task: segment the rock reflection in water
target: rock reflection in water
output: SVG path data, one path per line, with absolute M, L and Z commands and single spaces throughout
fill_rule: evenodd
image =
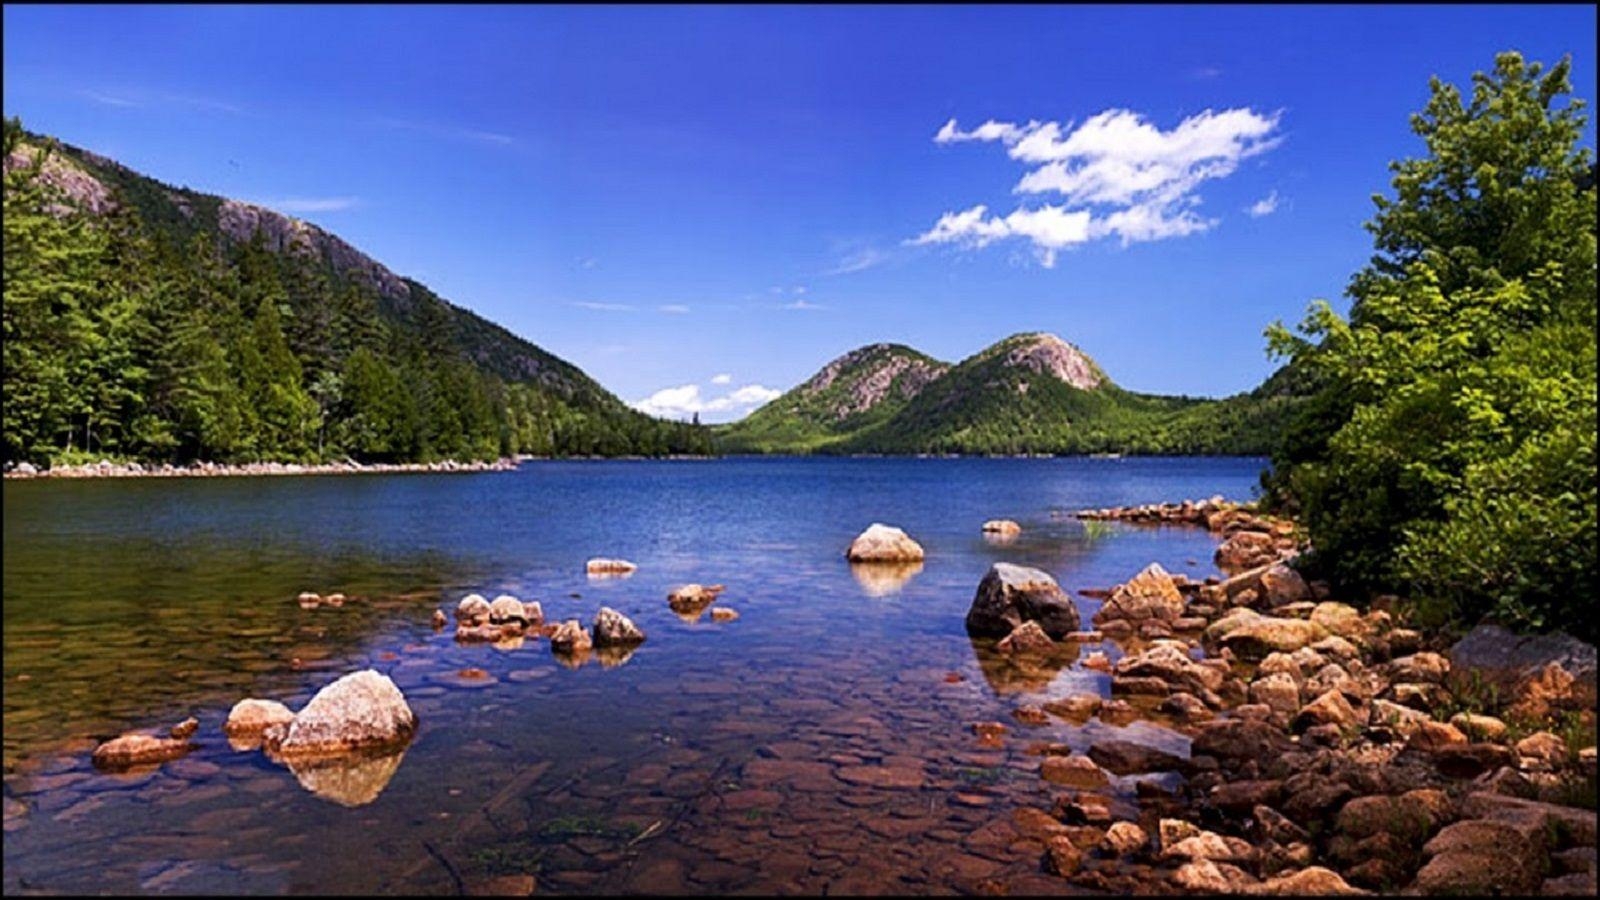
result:
M 918 561 L 905 563 L 852 563 L 850 568 L 853 576 L 864 592 L 870 597 L 883 597 L 897 593 L 917 574 L 922 571 L 925 563 Z
M 366 755 L 349 758 L 310 760 L 288 760 L 284 762 L 302 787 L 317 797 L 347 807 L 360 807 L 375 801 L 397 772 L 407 750 L 403 747 L 389 754 L 380 756 Z
M 631 659 L 637 649 L 637 645 L 618 646 L 614 645 L 596 648 L 594 653 L 603 668 L 615 668 L 623 665 Z
M 556 662 L 568 669 L 577 669 L 589 661 L 593 653 L 592 649 L 585 647 L 565 650 L 553 650 L 552 655 Z
M 994 649 L 995 641 L 988 639 L 972 638 L 972 648 L 982 674 L 989 686 L 998 694 L 1044 692 L 1061 671 L 1074 663 L 1079 656 L 1079 645 L 1074 642 L 1059 642 L 1056 652 L 1042 655 L 1025 654 L 1015 655 L 1001 654 Z

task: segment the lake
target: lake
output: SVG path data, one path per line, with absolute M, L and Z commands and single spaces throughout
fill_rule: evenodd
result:
M 4 891 L 17 892 L 444 893 L 538 882 L 538 892 L 959 893 L 1001 884 L 1015 893 L 1066 889 L 1039 871 L 1038 845 L 1017 840 L 1012 813 L 1067 792 L 1040 779 L 1026 743 L 1123 737 L 1186 754 L 1187 740 L 1156 721 L 1018 724 L 1015 707 L 1086 690 L 1108 694 L 1108 677 L 1069 658 L 1047 668 L 1012 666 L 966 635 L 962 619 L 988 566 L 1003 560 L 1045 569 L 1076 597 L 1086 624 L 1099 603 L 1076 592 L 1120 583 L 1153 560 L 1196 579 L 1212 575 L 1215 538 L 1202 529 L 1079 523 L 1069 513 L 1080 508 L 1210 497 L 1249 500 L 1264 460 L 1243 458 L 883 459 L 726 459 L 710 461 L 532 461 L 509 473 L 5 482 L 4 489 Z M 220 731 L 230 705 L 249 695 L 299 705 L 337 676 L 370 666 L 395 679 L 419 717 L 419 734 L 402 753 L 335 768 L 290 771 L 253 750 L 235 751 Z M 460 645 L 428 620 L 470 592 L 541 601 L 548 621 L 579 617 L 587 627 L 602 604 L 628 614 L 649 636 L 633 654 L 564 666 L 542 639 L 515 646 Z M 88 759 L 97 742 L 129 729 L 165 727 L 192 715 L 201 723 L 195 752 L 153 770 L 102 774 Z M 917 572 L 852 568 L 842 552 L 871 522 L 901 526 L 928 551 Z M 720 604 L 738 610 L 736 622 L 676 616 L 665 596 L 683 582 L 727 585 Z M 588 579 L 583 563 L 594 556 L 623 557 L 640 565 L 628 578 Z M 985 539 L 979 525 L 989 518 L 1015 518 L 1025 530 L 1009 544 Z M 992 719 L 1013 729 L 1000 749 L 981 747 L 970 725 Z M 342 608 L 300 609 L 299 591 L 350 594 Z M 1132 810 L 1133 779 L 1112 779 L 1112 808 Z

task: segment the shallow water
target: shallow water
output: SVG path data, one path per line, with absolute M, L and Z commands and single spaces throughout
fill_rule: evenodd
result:
M 5 891 L 451 893 L 501 875 L 534 875 L 540 892 L 960 893 L 992 880 L 1018 893 L 1065 889 L 1039 870 L 1037 845 L 1018 840 L 1010 814 L 1067 791 L 1041 781 L 1025 743 L 1127 737 L 1186 754 L 1187 739 L 1154 723 L 1022 726 L 1010 717 L 1015 706 L 1085 690 L 1107 692 L 1107 677 L 1069 660 L 1049 669 L 1012 667 L 966 636 L 961 620 L 988 565 L 1004 559 L 1049 570 L 1069 592 L 1121 582 L 1152 560 L 1197 579 L 1210 574 L 1215 539 L 1200 529 L 1120 526 L 1093 535 L 1068 514 L 1078 508 L 1225 495 L 1249 498 L 1260 459 L 905 459 L 533 462 L 512 473 L 38 482 L 4 484 Z M 419 715 L 420 732 L 403 754 L 297 773 L 230 746 L 219 730 L 230 705 L 247 695 L 279 699 L 295 708 L 340 674 L 369 666 L 392 676 Z M 602 604 L 629 614 L 650 637 L 632 656 L 563 666 L 541 639 L 515 648 L 457 644 L 427 620 L 468 592 L 541 600 L 548 619 L 591 618 Z M 152 771 L 103 775 L 88 762 L 94 743 L 128 729 L 165 727 L 193 714 L 202 723 L 195 752 Z M 904 527 L 929 553 L 918 572 L 852 568 L 842 557 L 851 538 L 876 520 Z M 684 620 L 664 600 L 674 585 L 721 582 L 738 621 Z M 582 566 L 592 556 L 621 556 L 641 566 L 631 578 L 589 580 Z M 993 719 L 1013 727 L 1003 749 L 980 748 L 969 725 Z M 984 539 L 978 525 L 996 516 L 1017 519 L 1025 531 L 1007 545 Z M 302 590 L 351 594 L 345 607 L 302 610 L 293 599 Z M 1113 779 L 1113 804 L 1131 803 L 1132 779 Z M 485 669 L 488 679 L 461 679 L 463 668 Z M 1099 603 L 1078 597 L 1085 622 Z

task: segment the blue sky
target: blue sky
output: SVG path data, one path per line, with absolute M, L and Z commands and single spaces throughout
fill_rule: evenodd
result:
M 1425 102 L 1431 74 L 1462 85 L 1504 48 L 1547 62 L 1571 52 L 1577 96 L 1595 98 L 1594 7 L 1530 7 L 395 7 L 5 7 L 4 113 L 169 182 L 268 205 L 319 223 L 391 267 L 576 363 L 631 403 L 657 395 L 651 408 L 724 421 L 859 344 L 897 340 L 953 362 L 1014 331 L 1051 330 L 1092 354 L 1118 383 L 1135 390 L 1220 396 L 1253 387 L 1272 370 L 1260 332 L 1272 319 L 1299 320 L 1311 298 L 1341 299 L 1349 275 L 1369 257 L 1370 194 L 1387 188 L 1387 161 L 1421 152 L 1407 118 Z

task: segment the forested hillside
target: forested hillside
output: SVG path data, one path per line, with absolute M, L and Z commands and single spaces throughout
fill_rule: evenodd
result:
M 12 118 L 4 132 L 4 460 L 62 462 L 105 456 L 160 461 L 279 461 L 480 459 L 522 453 L 541 455 L 707 453 L 711 449 L 705 429 L 659 420 L 632 410 L 575 367 L 402 277 L 313 225 L 257 207 L 162 184 L 102 157 L 29 134 Z
M 1116 386 L 1089 356 L 1053 335 L 1034 333 L 1011 336 L 952 366 L 898 345 L 871 345 L 835 360 L 808 381 L 745 419 L 718 432 L 718 448 L 733 452 L 916 453 L 1016 454 L 1025 453 L 1264 454 L 1270 451 L 1285 419 L 1303 398 L 1285 368 L 1252 392 L 1220 400 L 1140 394 Z

